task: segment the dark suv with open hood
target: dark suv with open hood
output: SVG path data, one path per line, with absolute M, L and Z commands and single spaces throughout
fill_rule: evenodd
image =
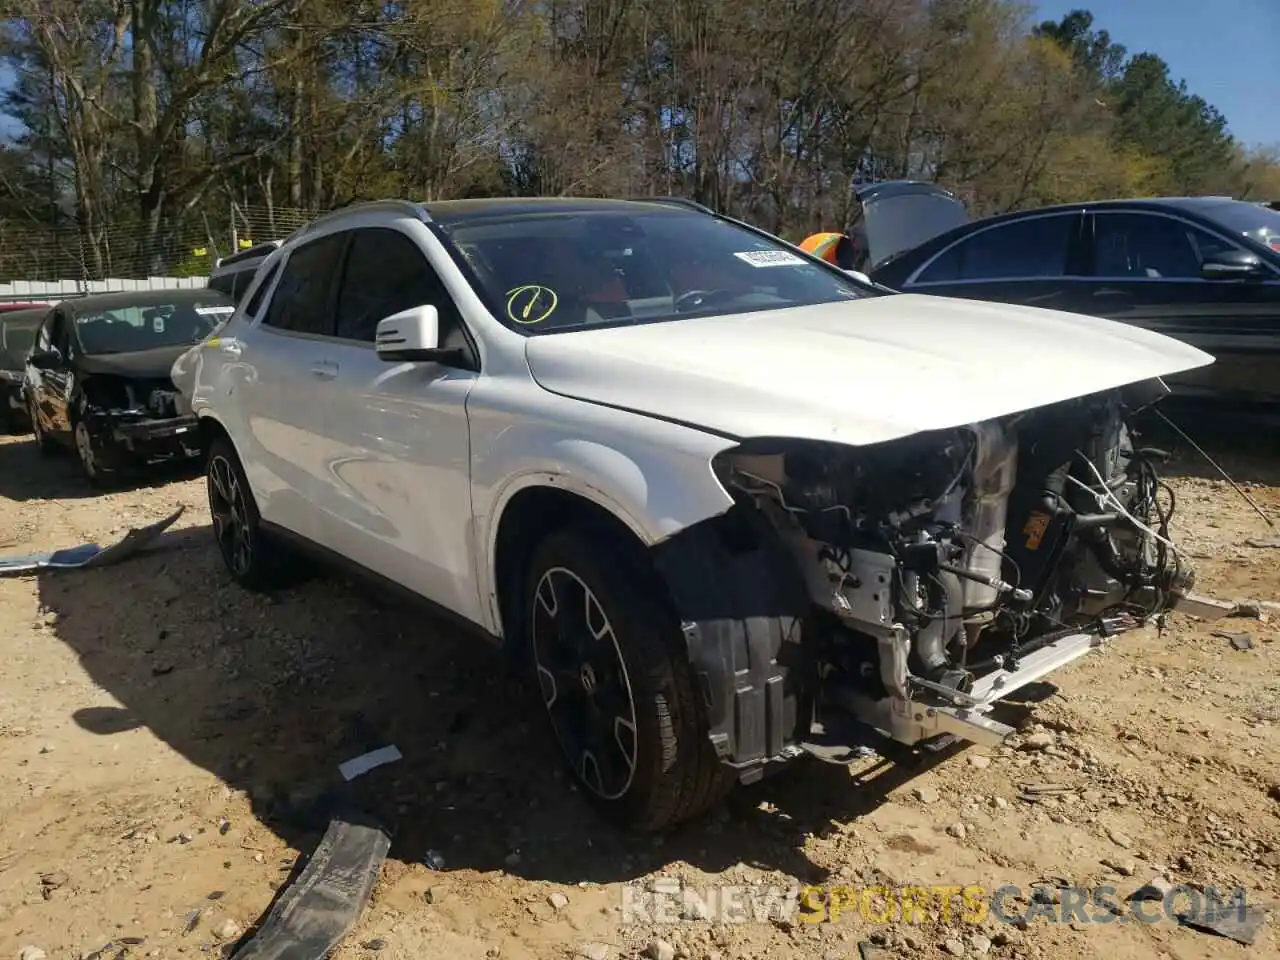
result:
M 196 455 L 195 421 L 169 373 L 174 362 L 187 348 L 209 336 L 235 309 L 229 296 L 212 289 L 178 289 L 94 295 L 60 302 L 41 325 L 26 365 L 26 394 L 34 433 L 43 452 L 68 444 L 75 450 L 85 475 L 95 483 L 106 481 L 126 466 L 155 459 Z

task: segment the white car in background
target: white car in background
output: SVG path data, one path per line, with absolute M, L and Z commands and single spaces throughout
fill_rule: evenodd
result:
M 298 549 L 407 590 L 508 649 L 540 692 L 551 730 L 578 782 L 602 811 L 626 827 L 659 829 L 702 812 L 731 788 L 806 754 L 841 763 L 870 735 L 910 744 L 952 738 L 997 743 L 1013 731 L 991 715 L 998 700 L 1178 602 L 1191 575 L 1171 550 L 1152 457 L 1131 442 L 1125 417 L 1166 392 L 1158 377 L 1211 363 L 1209 355 L 1161 335 L 1103 320 L 996 304 L 884 293 L 753 227 L 674 200 L 487 199 L 435 203 L 373 202 L 320 218 L 267 256 L 231 320 L 173 370 L 201 423 L 214 535 L 232 577 L 255 590 L 287 581 Z
M 207 286 L 225 294 L 235 300 L 242 299 L 259 266 L 268 255 L 278 249 L 282 241 L 276 240 L 255 245 L 217 260 L 207 282 Z

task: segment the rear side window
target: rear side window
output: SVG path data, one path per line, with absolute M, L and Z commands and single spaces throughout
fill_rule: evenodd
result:
M 251 318 L 256 317 L 260 310 L 265 297 L 280 270 L 280 264 L 278 260 L 270 269 L 245 307 L 245 315 Z
M 210 278 L 206 284 L 209 288 L 230 296 L 234 296 L 234 290 L 236 274 L 225 274 L 218 277 Z
M 373 343 L 379 321 L 401 311 L 428 304 L 436 307 L 440 316 L 442 335 L 459 325 L 456 308 L 444 285 L 421 250 L 407 235 L 390 228 L 367 228 L 354 231 L 337 302 L 336 336 Z
M 333 317 L 331 296 L 332 286 L 346 238 L 345 232 L 327 236 L 298 247 L 289 254 L 263 320 L 264 325 L 291 332 L 333 335 Z
M 1074 230 L 1079 221 L 1079 214 L 1066 214 L 1057 216 L 1035 217 L 984 230 L 950 248 L 930 263 L 912 283 L 1055 278 L 1065 276 L 1068 253 Z

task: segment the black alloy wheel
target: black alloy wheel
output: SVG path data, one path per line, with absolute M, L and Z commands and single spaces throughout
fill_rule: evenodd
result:
M 225 564 L 234 577 L 241 579 L 247 575 L 253 566 L 254 548 L 244 493 L 236 470 L 223 453 L 216 453 L 210 457 L 207 467 L 208 494 L 214 535 Z
M 698 816 L 717 803 L 738 782 L 735 770 L 719 761 L 711 744 L 705 705 L 686 650 L 680 624 L 642 551 L 603 530 L 570 526 L 549 535 L 537 546 L 524 572 L 519 636 L 528 662 L 530 680 L 543 705 L 548 724 L 571 775 L 592 805 L 607 819 L 627 830 L 654 832 Z
M 637 762 L 637 733 L 636 710 L 630 679 L 614 628 L 594 592 L 576 573 L 562 566 L 545 570 L 535 590 L 531 624 L 534 665 L 542 697 L 562 750 L 581 783 L 601 800 L 614 801 L 625 795 L 635 777 Z

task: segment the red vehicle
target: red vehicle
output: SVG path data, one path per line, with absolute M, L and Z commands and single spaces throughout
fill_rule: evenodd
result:
M 53 305 L 46 302 L 0 302 L 0 313 L 4 313 L 21 310 L 36 309 Z

